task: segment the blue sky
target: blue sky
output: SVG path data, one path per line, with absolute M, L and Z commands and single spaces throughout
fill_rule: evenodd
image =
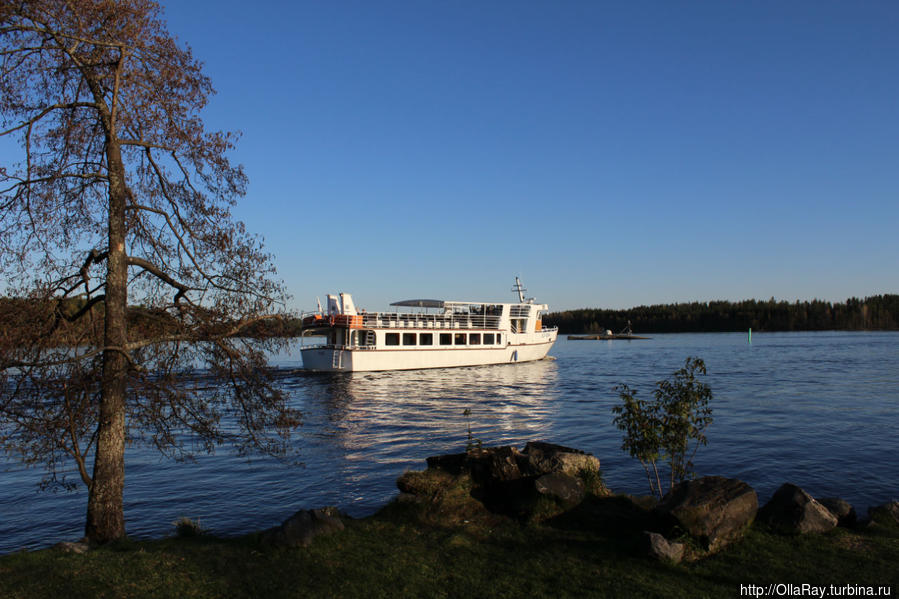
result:
M 235 156 L 250 176 L 249 191 L 234 213 L 265 241 L 293 298 L 291 309 L 313 308 L 316 295 L 350 291 L 361 308 L 382 309 L 391 301 L 415 297 L 508 300 L 514 275 L 521 275 L 532 296 L 556 309 L 753 298 L 836 300 L 899 290 L 899 2 L 807 1 L 573 2 L 473 1 L 247 2 L 163 1 L 170 31 L 193 48 L 218 92 L 204 114 L 209 127 L 244 132 Z

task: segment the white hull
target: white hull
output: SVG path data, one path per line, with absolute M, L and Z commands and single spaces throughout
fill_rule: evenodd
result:
M 545 358 L 556 339 L 556 331 L 538 333 L 533 335 L 543 337 L 531 343 L 492 348 L 481 348 L 401 349 L 363 349 L 353 348 L 341 349 L 326 347 L 306 348 L 301 351 L 304 369 L 325 372 L 335 372 L 348 371 L 356 372 L 458 367 L 523 362 L 538 360 Z

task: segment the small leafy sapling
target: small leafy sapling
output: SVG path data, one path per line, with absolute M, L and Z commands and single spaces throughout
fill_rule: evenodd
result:
M 666 460 L 669 466 L 668 491 L 676 484 L 694 475 L 693 460 L 699 447 L 708 443 L 704 431 L 712 422 L 712 410 L 709 404 L 712 398 L 711 387 L 697 379 L 697 374 L 706 375 L 707 371 L 702 359 L 688 356 L 683 367 L 675 372 L 672 380 L 657 381 L 654 393 L 655 400 L 651 402 L 637 398 L 637 392 L 624 383 L 615 387 L 622 401 L 621 405 L 613 406 L 612 411 L 617 415 L 612 422 L 625 433 L 621 448 L 640 461 L 647 475 L 651 493 L 661 498 L 664 494 L 658 461 Z
M 466 408 L 463 412 L 463 416 L 465 416 L 467 421 L 467 427 L 468 431 L 467 435 L 466 452 L 470 452 L 474 449 L 481 449 L 482 445 L 482 440 L 473 437 L 471 429 L 471 412 L 470 408 Z

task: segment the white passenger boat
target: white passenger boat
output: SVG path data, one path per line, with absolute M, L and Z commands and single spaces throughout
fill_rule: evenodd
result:
M 358 312 L 349 293 L 328 296 L 327 309 L 302 315 L 301 352 L 304 369 L 316 371 L 375 371 L 454 367 L 531 361 L 545 358 L 556 339 L 558 329 L 542 327 L 542 316 L 547 310 L 547 304 L 535 304 L 533 298 L 526 299 L 520 281 L 516 276 L 515 288 L 520 300 L 516 303 L 500 303 L 419 299 L 394 302 L 394 312 Z M 306 336 L 325 337 L 325 344 L 307 346 L 302 343 Z M 412 310 L 400 312 L 400 307 Z

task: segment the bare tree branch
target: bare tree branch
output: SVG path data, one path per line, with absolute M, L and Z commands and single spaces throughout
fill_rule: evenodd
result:
M 124 439 L 146 440 L 165 454 L 181 458 L 230 440 L 238 450 L 285 451 L 284 436 L 300 419 L 266 375 L 265 354 L 278 340 L 237 336 L 277 316 L 286 294 L 262 245 L 231 217 L 230 208 L 247 187 L 244 170 L 228 161 L 235 135 L 206 131 L 200 113 L 213 89 L 199 62 L 166 31 L 153 0 L 30 0 L 4 4 L 0 39 L 0 116 L 5 128 L 0 137 L 21 143 L 23 162 L 0 167 L 0 271 L 19 290 L 16 297 L 0 299 L 0 425 L 14 434 L 0 436 L 0 450 L 20 453 L 30 464 L 44 464 L 53 483 L 62 464 L 73 460 L 82 483 L 89 487 L 86 534 L 99 542 L 123 536 Z M 213 383 L 196 384 L 198 364 Z M 242 435 L 224 432 L 236 424 Z

